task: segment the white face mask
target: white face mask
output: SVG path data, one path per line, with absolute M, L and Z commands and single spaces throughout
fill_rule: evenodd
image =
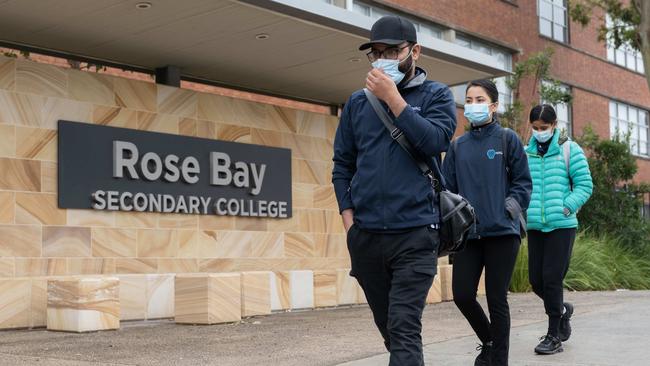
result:
M 396 59 L 379 59 L 373 62 L 372 65 L 375 68 L 379 68 L 383 70 L 397 85 L 405 78 L 405 74 L 399 70 L 399 65 L 408 59 L 412 54 L 412 48 L 408 55 L 401 61 Z
M 399 70 L 399 60 L 383 59 L 378 59 L 371 64 L 375 68 L 382 69 L 397 85 L 401 82 L 406 75 Z
M 544 143 L 548 141 L 552 138 L 554 133 L 554 129 L 547 129 L 549 130 L 541 131 L 537 131 L 533 130 L 533 135 L 536 140 L 541 143 Z
M 489 108 L 492 103 L 484 103 L 480 104 L 477 103 L 473 104 L 465 104 L 464 109 L 464 115 L 472 125 L 472 126 L 477 127 L 490 123 L 492 121 L 491 114 Z

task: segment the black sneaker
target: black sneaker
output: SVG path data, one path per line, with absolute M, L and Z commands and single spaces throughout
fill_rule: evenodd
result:
M 567 341 L 570 338 L 572 329 L 571 330 L 570 320 L 574 311 L 574 308 L 572 304 L 567 302 L 563 304 L 565 308 L 565 311 L 561 318 L 559 328 L 559 339 L 563 342 Z
M 542 336 L 540 344 L 535 348 L 535 353 L 544 355 L 548 355 L 558 353 L 563 351 L 563 347 L 561 342 L 558 338 L 551 335 L 547 335 L 543 337 Z
M 476 349 L 476 350 L 481 352 L 480 353 L 476 358 L 475 361 L 474 366 L 487 366 L 491 365 L 491 360 L 490 360 L 492 349 L 492 342 L 488 342 L 481 345 L 478 345 Z

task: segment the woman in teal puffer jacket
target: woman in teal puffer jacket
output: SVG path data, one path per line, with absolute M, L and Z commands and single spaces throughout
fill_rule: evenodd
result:
M 543 299 L 546 313 L 549 317 L 548 332 L 534 351 L 539 354 L 551 354 L 563 351 L 562 343 L 570 338 L 571 330 L 569 321 L 573 312 L 573 305 L 563 302 L 563 281 L 569 267 L 571 254 L 578 224 L 576 213 L 591 195 L 593 188 L 592 180 L 587 160 L 580 146 L 563 135 L 557 127 L 557 120 L 555 111 L 551 105 L 538 105 L 531 110 L 530 119 L 533 135 L 526 149 L 533 186 L 531 200 L 527 213 L 528 223 L 529 279 L 535 293 Z

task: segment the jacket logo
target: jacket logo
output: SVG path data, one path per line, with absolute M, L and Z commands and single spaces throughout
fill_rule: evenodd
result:
M 487 155 L 488 159 L 492 160 L 494 159 L 496 155 L 503 155 L 503 152 L 501 151 L 498 152 L 493 149 L 489 149 L 487 152 Z
M 419 112 L 421 111 L 421 107 L 417 106 L 411 106 L 411 107 L 414 111 Z

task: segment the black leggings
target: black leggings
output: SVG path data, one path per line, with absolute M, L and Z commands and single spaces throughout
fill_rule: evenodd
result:
M 468 241 L 466 249 L 454 256 L 453 263 L 452 287 L 455 303 L 468 321 L 478 337 L 484 343 L 493 342 L 492 365 L 508 365 L 508 360 L 510 325 L 510 315 L 507 294 L 521 240 L 517 234 L 505 236 L 491 237 Z M 490 321 L 476 298 L 478 286 L 481 274 L 485 267 L 485 283 Z
M 563 281 L 568 271 L 572 249 L 576 234 L 576 228 L 570 229 L 557 229 L 547 233 L 535 230 L 528 231 L 529 273 L 529 279 L 535 293 L 544 301 L 545 311 L 549 318 L 548 334 L 558 337 L 559 331 L 559 326 L 563 308 Z

